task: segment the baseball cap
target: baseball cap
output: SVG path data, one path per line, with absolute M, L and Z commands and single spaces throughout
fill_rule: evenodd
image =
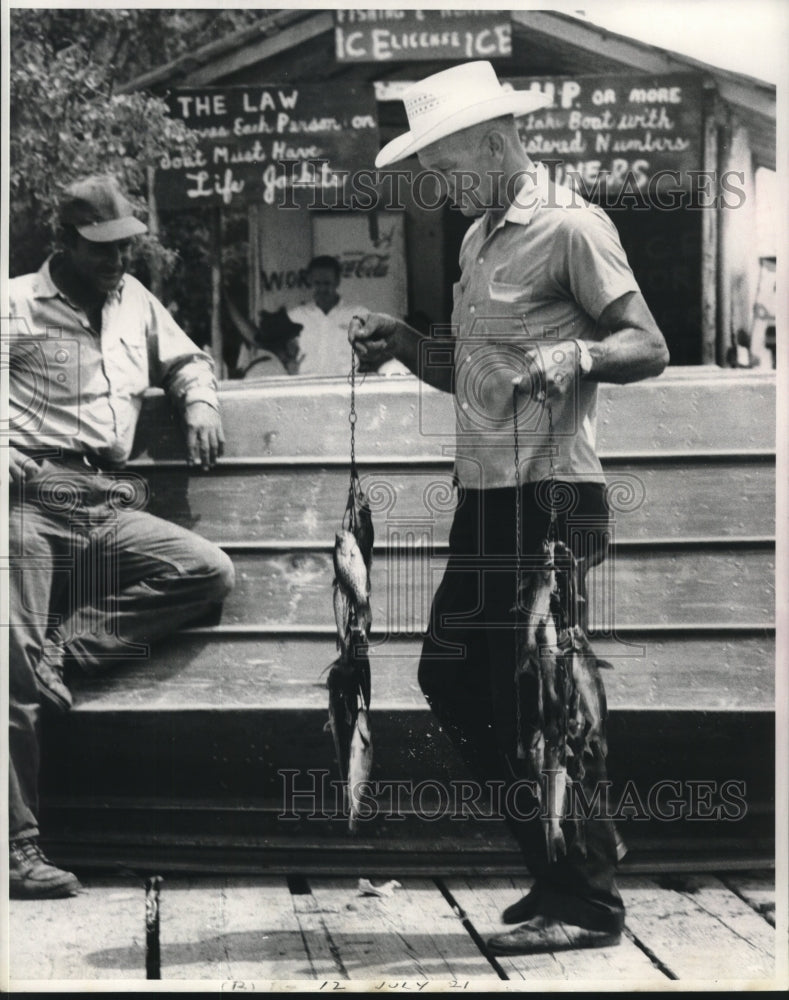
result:
M 92 242 L 112 242 L 148 232 L 147 226 L 133 215 L 133 207 L 121 191 L 114 177 L 95 174 L 75 182 L 66 189 L 60 205 L 60 222 L 65 225 L 73 225 L 81 236 Z

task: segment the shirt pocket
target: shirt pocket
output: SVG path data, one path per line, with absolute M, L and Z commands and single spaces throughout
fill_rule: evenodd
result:
M 148 357 L 147 342 L 121 335 L 118 341 L 117 351 L 113 367 L 118 389 L 131 395 L 137 395 L 143 392 L 149 385 Z
M 522 283 L 512 283 L 495 280 L 490 280 L 488 288 L 490 304 L 500 304 L 504 306 L 510 306 L 529 303 L 531 299 L 531 287 Z

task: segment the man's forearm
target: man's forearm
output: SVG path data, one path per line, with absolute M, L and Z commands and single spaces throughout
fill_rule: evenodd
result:
M 450 393 L 454 392 L 454 343 L 450 340 L 442 341 L 426 336 L 404 323 L 399 321 L 396 331 L 389 340 L 389 347 L 393 355 L 423 381 L 439 390 Z
M 597 341 L 587 343 L 592 359 L 592 368 L 586 377 L 596 381 L 624 384 L 659 375 L 669 362 L 669 354 L 664 338 L 640 293 L 629 293 L 612 302 L 599 317 L 599 329 L 611 333 Z
M 624 329 L 610 335 L 600 342 L 586 342 L 592 359 L 592 368 L 586 377 L 594 381 L 624 384 L 659 375 L 664 369 L 668 361 L 668 355 L 662 338 L 653 338 L 643 329 Z

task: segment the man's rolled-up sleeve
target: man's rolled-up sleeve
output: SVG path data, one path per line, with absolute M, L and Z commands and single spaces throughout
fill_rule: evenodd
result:
M 148 339 L 151 346 L 155 371 L 151 373 L 153 381 L 167 391 L 171 399 L 182 411 L 191 403 L 203 401 L 219 411 L 214 364 L 209 354 L 198 347 L 176 322 L 168 311 L 154 296 L 149 298 L 150 312 Z

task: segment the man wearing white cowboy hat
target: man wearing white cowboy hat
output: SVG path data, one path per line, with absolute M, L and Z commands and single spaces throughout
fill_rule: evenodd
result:
M 454 288 L 451 341 L 430 339 L 390 316 L 370 313 L 353 322 L 348 335 L 361 358 L 396 357 L 428 384 L 454 394 L 457 436 L 455 473 L 459 488 L 446 573 L 435 596 L 419 671 L 420 684 L 433 710 L 468 766 L 483 780 L 503 780 L 509 790 L 523 784 L 525 760 L 518 760 L 515 674 L 513 549 L 520 536 L 522 563 L 539 553 L 552 527 L 580 561 L 582 593 L 584 572 L 606 556 L 610 517 L 594 433 L 598 382 L 625 383 L 660 374 L 669 360 L 665 342 L 640 292 L 614 228 L 604 213 L 570 190 L 553 185 L 544 167 L 533 164 L 519 140 L 515 119 L 548 103 L 539 92 L 505 91 L 487 61 L 451 67 L 410 87 L 403 96 L 410 129 L 380 150 L 375 166 L 383 168 L 416 152 L 421 166 L 443 177 L 455 206 L 473 222 L 460 251 L 461 278 Z M 606 770 L 601 751 L 586 759 L 585 798 L 601 807 L 579 830 L 565 822 L 566 851 L 550 861 L 535 802 L 506 800 L 505 818 L 536 881 L 531 893 L 505 910 L 503 922 L 521 925 L 488 941 L 494 953 L 527 953 L 569 946 L 592 947 L 617 942 L 623 926 L 624 908 L 614 880 L 619 843 L 606 811 Z M 518 410 L 519 464 L 515 467 L 513 408 Z M 520 495 L 521 525 L 516 535 L 516 489 Z

